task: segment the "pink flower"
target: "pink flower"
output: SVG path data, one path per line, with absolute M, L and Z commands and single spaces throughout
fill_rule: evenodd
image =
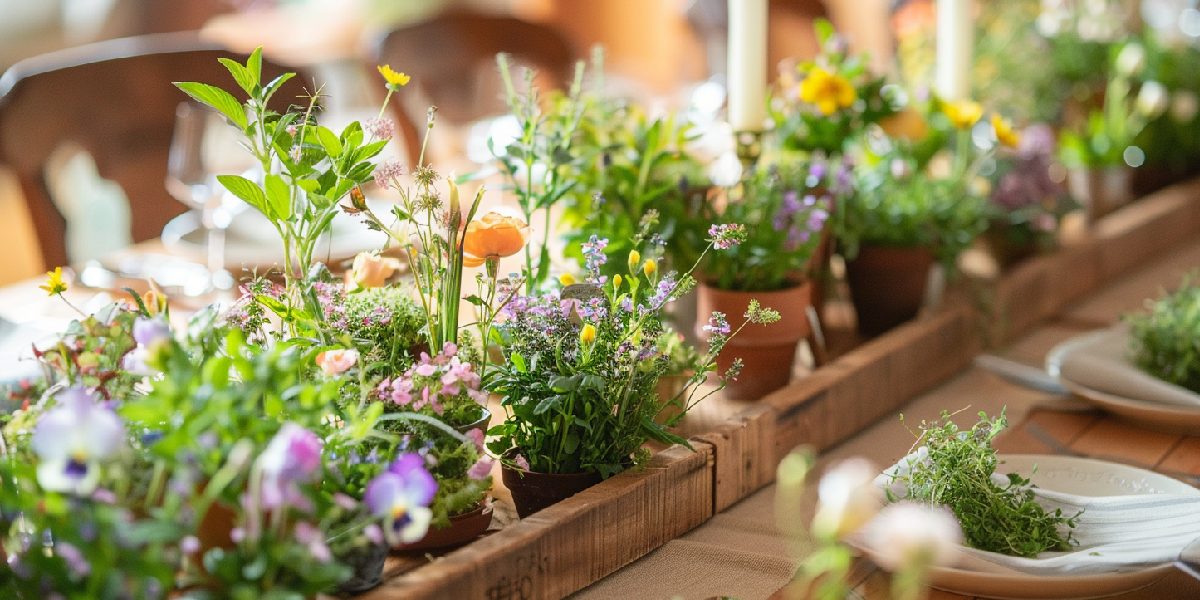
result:
M 436 373 L 437 369 L 435 365 L 427 362 L 415 366 L 413 374 L 424 377 L 431 377 Z M 427 359 L 427 355 L 422 355 L 426 357 Z
M 526 458 L 523 455 L 517 454 L 514 459 L 514 464 L 519 468 L 526 471 L 530 471 L 530 466 Z
M 469 469 L 467 473 L 468 477 L 474 480 L 481 480 L 487 478 L 490 474 L 494 461 L 489 456 L 481 456 L 477 462 Z
M 324 374 L 328 376 L 335 376 L 345 372 L 356 364 L 358 357 L 357 351 L 353 349 L 336 349 L 323 351 L 316 356 L 315 362 Z
M 473 429 L 466 432 L 465 437 L 469 438 L 475 445 L 478 450 L 482 451 L 484 447 L 484 441 L 485 435 L 483 429 L 479 428 Z

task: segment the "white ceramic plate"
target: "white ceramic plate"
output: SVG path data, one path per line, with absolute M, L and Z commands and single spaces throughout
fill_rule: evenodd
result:
M 1096 390 L 1060 377 L 1060 381 L 1076 396 L 1097 406 L 1106 411 L 1154 428 L 1191 434 L 1200 433 L 1200 408 L 1170 405 L 1158 402 L 1151 402 L 1127 398 Z
M 1053 599 L 1057 600 L 1099 598 L 1128 592 L 1152 584 L 1174 568 L 1168 564 L 1104 574 L 1066 574 L 1059 576 L 1033 575 L 997 565 L 987 564 L 985 572 L 974 567 L 936 568 L 930 571 L 930 584 L 936 588 L 965 595 L 1004 599 Z M 1166 476 L 1139 468 L 1099 460 L 1053 455 L 1002 455 L 999 473 L 1017 472 L 1030 478 L 1034 484 L 1045 489 L 1085 496 L 1141 495 L 1162 493 L 1200 495 L 1200 490 Z M 869 556 L 873 553 L 869 547 L 860 547 Z

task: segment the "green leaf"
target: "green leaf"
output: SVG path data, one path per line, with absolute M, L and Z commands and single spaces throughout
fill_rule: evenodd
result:
M 671 432 L 661 425 L 655 422 L 649 417 L 643 417 L 642 422 L 642 429 L 649 438 L 667 444 L 678 444 L 686 447 L 691 448 L 690 443 L 685 439 Z
M 274 219 L 282 221 L 290 219 L 292 215 L 292 205 L 290 191 L 289 187 L 280 175 L 276 174 L 268 174 L 265 179 L 266 196 L 268 201 L 268 205 L 272 213 Z
M 250 54 L 247 60 L 246 68 L 253 77 L 253 83 L 255 87 L 261 82 L 262 66 L 262 48 L 260 45 Z
M 245 67 L 236 61 L 221 56 L 218 60 L 229 72 L 233 77 L 241 89 L 252 96 L 257 82 L 253 74 Z
M 513 353 L 510 355 L 509 360 L 519 373 L 527 373 L 528 369 L 527 364 L 523 356 L 519 353 Z
M 563 393 L 567 393 L 575 391 L 579 388 L 580 378 L 576 376 L 557 376 L 550 379 L 549 384 L 552 389 L 556 392 Z
M 560 404 L 562 400 L 562 395 L 554 395 L 543 399 L 537 403 L 533 411 L 533 415 L 541 415 Z
M 343 148 L 338 136 L 326 127 L 322 126 L 316 126 L 316 132 L 319 141 L 324 149 L 332 157 L 337 157 L 341 155 Z
M 293 72 L 285 72 L 274 79 L 265 86 L 263 94 L 263 103 L 269 102 L 269 101 L 282 85 L 297 75 Z
M 248 120 L 243 106 L 229 93 L 215 86 L 197 82 L 175 82 L 174 85 L 194 99 L 199 102 L 213 108 L 222 114 L 241 129 L 245 130 L 248 125 Z
M 274 218 L 270 211 L 266 196 L 263 191 L 258 185 L 246 178 L 238 175 L 218 175 L 217 179 L 226 189 L 240 199 L 254 207 L 269 218 Z

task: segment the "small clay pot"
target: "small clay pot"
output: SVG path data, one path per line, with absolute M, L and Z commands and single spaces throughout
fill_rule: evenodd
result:
M 409 543 L 404 543 L 394 546 L 393 550 L 399 552 L 434 550 L 461 546 L 474 540 L 486 532 L 492 521 L 493 509 L 489 502 L 483 501 L 473 510 L 464 514 L 450 517 L 450 523 L 448 527 L 442 528 L 430 528 L 422 539 Z
M 602 479 L 598 473 L 575 473 L 561 474 L 532 472 L 506 464 L 502 466 L 502 480 L 505 486 L 511 493 L 518 515 L 524 518 L 599 483 Z
M 860 248 L 858 256 L 846 263 L 846 276 L 858 321 L 858 330 L 862 335 L 875 336 L 917 316 L 924 300 L 929 273 L 934 261 L 934 254 L 926 248 L 914 247 L 864 246 Z
M 1038 241 L 1031 232 L 1012 231 L 1015 226 L 1000 222 L 992 222 L 980 237 L 983 244 L 988 253 L 996 262 L 1001 271 L 1007 271 L 1012 267 L 1038 254 L 1039 250 Z
M 702 330 L 714 311 L 724 313 L 732 331 L 737 331 L 745 320 L 744 315 L 751 299 L 757 299 L 763 307 L 775 309 L 780 313 L 781 321 L 768 325 L 748 325 L 732 338 L 717 358 L 719 372 L 724 374 L 738 357 L 743 360 L 743 370 L 736 380 L 729 381 L 724 393 L 727 397 L 742 400 L 756 400 L 775 390 L 785 387 L 790 381 L 798 342 L 808 336 L 811 330 L 807 312 L 811 302 L 811 283 L 806 283 L 780 290 L 756 292 L 722 290 L 703 284 L 699 286 L 696 333 L 706 339 L 709 335 Z

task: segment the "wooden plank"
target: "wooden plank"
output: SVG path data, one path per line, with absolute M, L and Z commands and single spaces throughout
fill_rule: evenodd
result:
M 952 306 L 931 317 L 906 324 L 841 357 L 804 380 L 767 396 L 762 402 L 773 407 L 780 417 L 776 425 L 775 462 L 799 444 L 809 445 L 819 450 L 828 448 L 850 437 L 880 418 L 891 413 L 916 395 L 937 385 L 967 365 L 980 346 L 974 313 L 965 306 Z
M 677 445 L 658 453 L 644 470 L 624 472 L 566 500 L 454 552 L 425 567 L 390 580 L 360 598 L 369 599 L 476 598 L 503 599 L 563 597 L 598 580 L 712 517 L 713 478 L 708 466 L 712 448 L 697 441 L 695 453 Z
M 1200 476 L 1200 437 L 1187 437 L 1170 451 L 1156 467 L 1164 471 L 1193 474 Z
M 774 456 L 775 427 L 777 418 L 775 410 L 769 405 L 756 405 L 745 409 L 711 431 L 691 438 L 712 446 L 713 470 L 714 512 L 720 512 L 773 481 L 776 467 Z
M 1023 421 L 1002 434 L 993 444 L 1000 453 L 1057 454 L 1062 448 L 1067 447 L 1080 435 L 1095 424 L 1100 417 L 1097 413 L 1088 412 L 1084 413 L 1047 410 L 1033 410 Z
M 1136 426 L 1128 422 L 1112 418 L 1102 418 L 1085 431 L 1069 445 L 1073 451 L 1105 460 L 1118 460 L 1143 467 L 1151 468 L 1159 463 L 1178 442 L 1182 438 L 1179 434 L 1154 431 Z
M 1151 257 L 1164 252 L 1181 243 L 1195 239 L 1195 233 L 1200 227 L 1200 181 L 1192 181 L 1168 187 L 1141 199 L 1126 209 L 1114 213 L 1097 224 L 1095 234 L 1105 242 L 1100 247 L 1102 277 L 1109 281 L 1137 267 Z

